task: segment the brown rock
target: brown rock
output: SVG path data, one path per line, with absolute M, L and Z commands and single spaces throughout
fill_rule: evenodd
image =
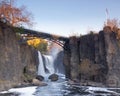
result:
M 38 80 L 39 79 L 33 79 L 32 82 L 33 85 L 38 86 L 46 86 L 47 84 Z

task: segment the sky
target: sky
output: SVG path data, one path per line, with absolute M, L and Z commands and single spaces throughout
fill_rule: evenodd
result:
M 35 23 L 32 28 L 34 30 L 50 33 L 63 36 L 68 36 L 75 35 L 86 34 L 90 31 L 92 30 L 93 31 L 98 32 L 101 30 L 102 30 L 104 23 L 105 22 L 107 18 L 113 19 L 114 18 L 120 19 L 120 11 L 119 13 L 120 7 L 120 0 L 17 0 L 17 5 L 19 6 L 24 5 L 26 6 L 28 11 L 30 11 L 33 15 L 34 19 L 33 20 Z M 107 10 L 107 12 L 106 12 L 106 8 Z

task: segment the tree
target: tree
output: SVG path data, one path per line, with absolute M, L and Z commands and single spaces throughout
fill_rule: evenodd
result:
M 1 0 L 0 3 L 0 19 L 4 19 L 3 18 L 7 20 L 12 26 L 18 26 L 23 24 L 30 25 L 28 26 L 32 25 L 31 18 L 32 20 L 32 14 L 29 12 L 27 10 L 25 6 L 20 7 L 16 7 L 15 4 L 15 0 L 9 0 L 11 1 L 5 0 Z
M 47 52 L 48 44 L 48 42 L 46 40 L 38 38 L 33 38 L 35 39 L 28 40 L 27 43 L 28 45 L 32 46 L 40 51 L 40 52 L 45 53 Z
M 119 20 L 114 18 L 115 19 L 107 19 L 106 23 L 104 24 L 104 28 L 105 32 L 111 32 L 112 31 L 116 33 L 116 37 L 119 41 L 120 43 L 120 21 Z
M 115 28 L 119 28 L 120 22 L 119 20 L 114 18 L 115 19 L 107 19 L 107 20 L 104 26 L 108 26 L 113 30 Z

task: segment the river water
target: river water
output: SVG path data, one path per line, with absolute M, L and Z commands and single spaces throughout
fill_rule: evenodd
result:
M 48 80 L 45 82 L 49 85 L 40 87 L 38 86 L 33 86 L 21 88 L 13 88 L 7 91 L 1 92 L 4 93 L 13 93 L 15 94 L 7 95 L 0 95 L 1 96 L 120 96 L 120 88 L 105 88 L 97 87 L 87 86 L 71 85 L 67 83 L 69 82 L 65 80 L 64 75 L 59 75 L 59 80 L 55 82 L 52 82 Z
M 98 87 L 86 86 L 72 85 L 67 82 L 69 81 L 66 81 L 64 75 L 60 75 L 59 73 L 59 80 L 55 82 L 47 81 L 47 84 L 49 85 L 42 87 L 37 87 L 35 92 L 34 95 L 37 96 L 120 96 L 120 88 L 102 88 Z

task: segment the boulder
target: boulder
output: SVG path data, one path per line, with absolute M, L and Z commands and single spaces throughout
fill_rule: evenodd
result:
M 57 74 L 53 74 L 49 76 L 49 79 L 52 81 L 57 81 L 59 76 Z
M 0 96 L 19 96 L 19 93 L 0 93 Z
M 33 79 L 32 82 L 33 85 L 36 86 L 46 86 L 47 84 L 38 80 L 39 79 Z
M 38 81 L 43 81 L 44 79 L 44 77 L 40 75 L 39 75 L 35 77 L 37 78 L 36 79 L 40 80 Z

